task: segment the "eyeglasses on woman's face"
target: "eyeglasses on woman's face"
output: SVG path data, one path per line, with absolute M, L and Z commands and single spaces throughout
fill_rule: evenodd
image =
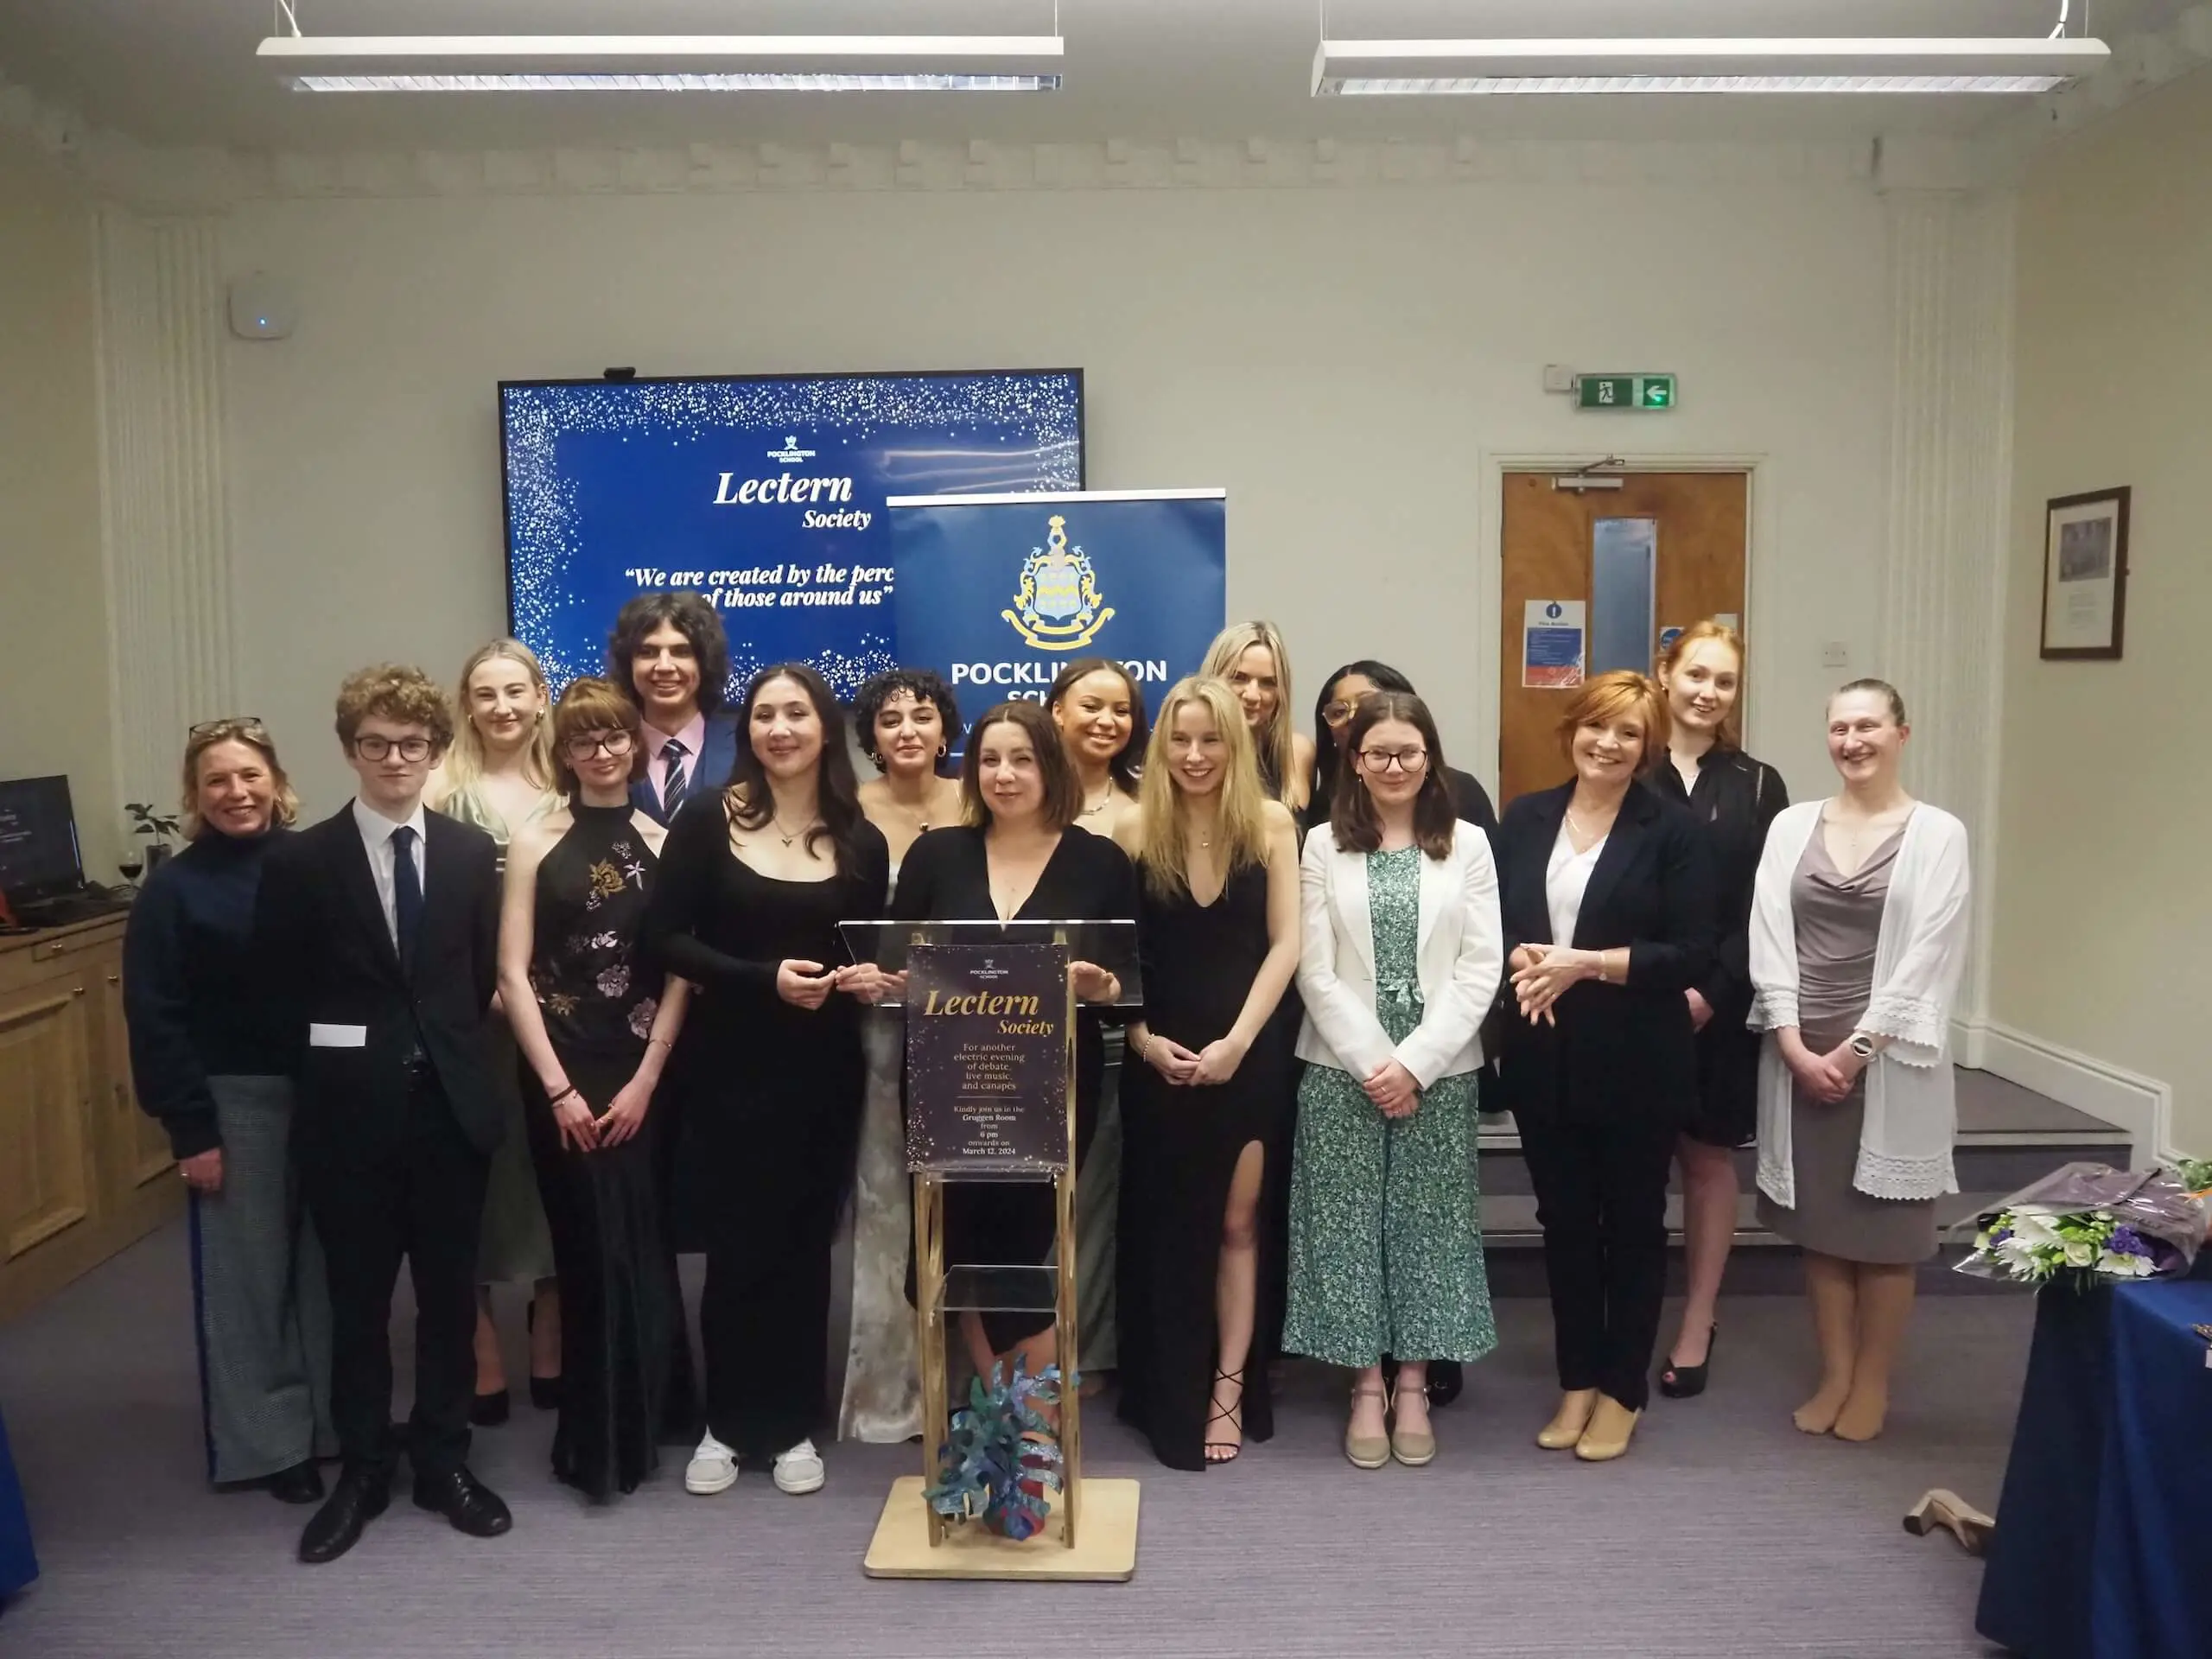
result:
M 601 752 L 613 758 L 620 758 L 631 754 L 634 743 L 633 734 L 626 729 L 614 728 L 602 731 L 578 733 L 564 740 L 563 747 L 569 760 L 577 763 L 587 763 Z
M 382 761 L 396 752 L 403 760 L 411 763 L 421 761 L 429 755 L 433 746 L 428 736 L 412 735 L 396 740 L 376 734 L 356 736 L 353 744 L 354 753 L 361 759 L 373 762 Z
M 1427 750 L 1418 747 L 1391 748 L 1377 747 L 1363 747 L 1358 753 L 1358 758 L 1366 770 L 1380 772 L 1395 769 L 1408 774 L 1419 772 L 1425 769 L 1428 758 Z

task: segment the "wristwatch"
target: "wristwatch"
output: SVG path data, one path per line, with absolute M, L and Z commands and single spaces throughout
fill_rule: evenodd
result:
M 1872 1037 L 1863 1032 L 1854 1032 L 1848 1039 L 1848 1046 L 1853 1052 L 1863 1061 L 1872 1060 L 1876 1052 L 1875 1044 Z

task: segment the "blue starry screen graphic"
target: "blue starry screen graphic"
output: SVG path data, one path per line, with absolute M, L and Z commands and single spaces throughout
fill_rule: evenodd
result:
M 607 632 L 623 602 L 638 593 L 664 587 L 696 590 L 715 605 L 731 641 L 733 696 L 757 669 L 779 661 L 808 661 L 842 697 L 899 658 L 886 496 L 1076 490 L 1084 486 L 1082 373 L 1059 371 L 502 383 L 500 390 L 511 627 L 539 657 L 556 691 L 579 675 L 603 672 Z

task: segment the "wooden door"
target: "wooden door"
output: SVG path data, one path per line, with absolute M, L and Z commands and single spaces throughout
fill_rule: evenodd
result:
M 83 975 L 72 973 L 40 980 L 0 996 L 0 1262 L 16 1257 L 86 1222 L 94 1212 L 96 1187 L 90 1131 L 92 1111 L 88 1007 Z
M 1607 668 L 1632 666 L 1650 673 L 1662 636 L 1706 617 L 1718 617 L 1741 628 L 1745 605 L 1748 476 L 1741 473 L 1635 473 L 1620 475 L 1620 489 L 1555 488 L 1554 473 L 1506 473 L 1503 487 L 1499 804 L 1565 781 L 1572 773 L 1557 741 L 1557 721 L 1581 679 Z M 1604 539 L 1611 559 L 1647 540 L 1651 550 L 1648 601 L 1618 601 L 1618 584 L 1593 582 L 1593 550 Z M 1580 606 L 1581 661 L 1570 667 L 1566 628 L 1576 620 L 1574 607 Z M 1601 660 L 1591 649 L 1600 639 L 1612 643 L 1617 660 Z M 1532 644 L 1526 632 L 1532 620 L 1549 627 Z

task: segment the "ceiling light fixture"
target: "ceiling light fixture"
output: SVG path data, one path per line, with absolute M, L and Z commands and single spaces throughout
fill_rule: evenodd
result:
M 312 92 L 772 91 L 1047 92 L 1060 88 L 1064 45 L 1058 36 L 869 35 L 716 35 L 311 36 L 278 33 L 262 41 L 256 54 L 296 89 Z M 289 6 L 279 4 L 279 29 L 290 21 Z
M 1422 40 L 1321 41 L 1314 60 L 1312 90 L 1315 96 L 1357 96 L 1634 93 L 2031 93 L 2052 90 L 2102 67 L 2111 56 L 2103 41 L 2077 36 L 2029 40 L 1897 37 L 1860 39 Z

